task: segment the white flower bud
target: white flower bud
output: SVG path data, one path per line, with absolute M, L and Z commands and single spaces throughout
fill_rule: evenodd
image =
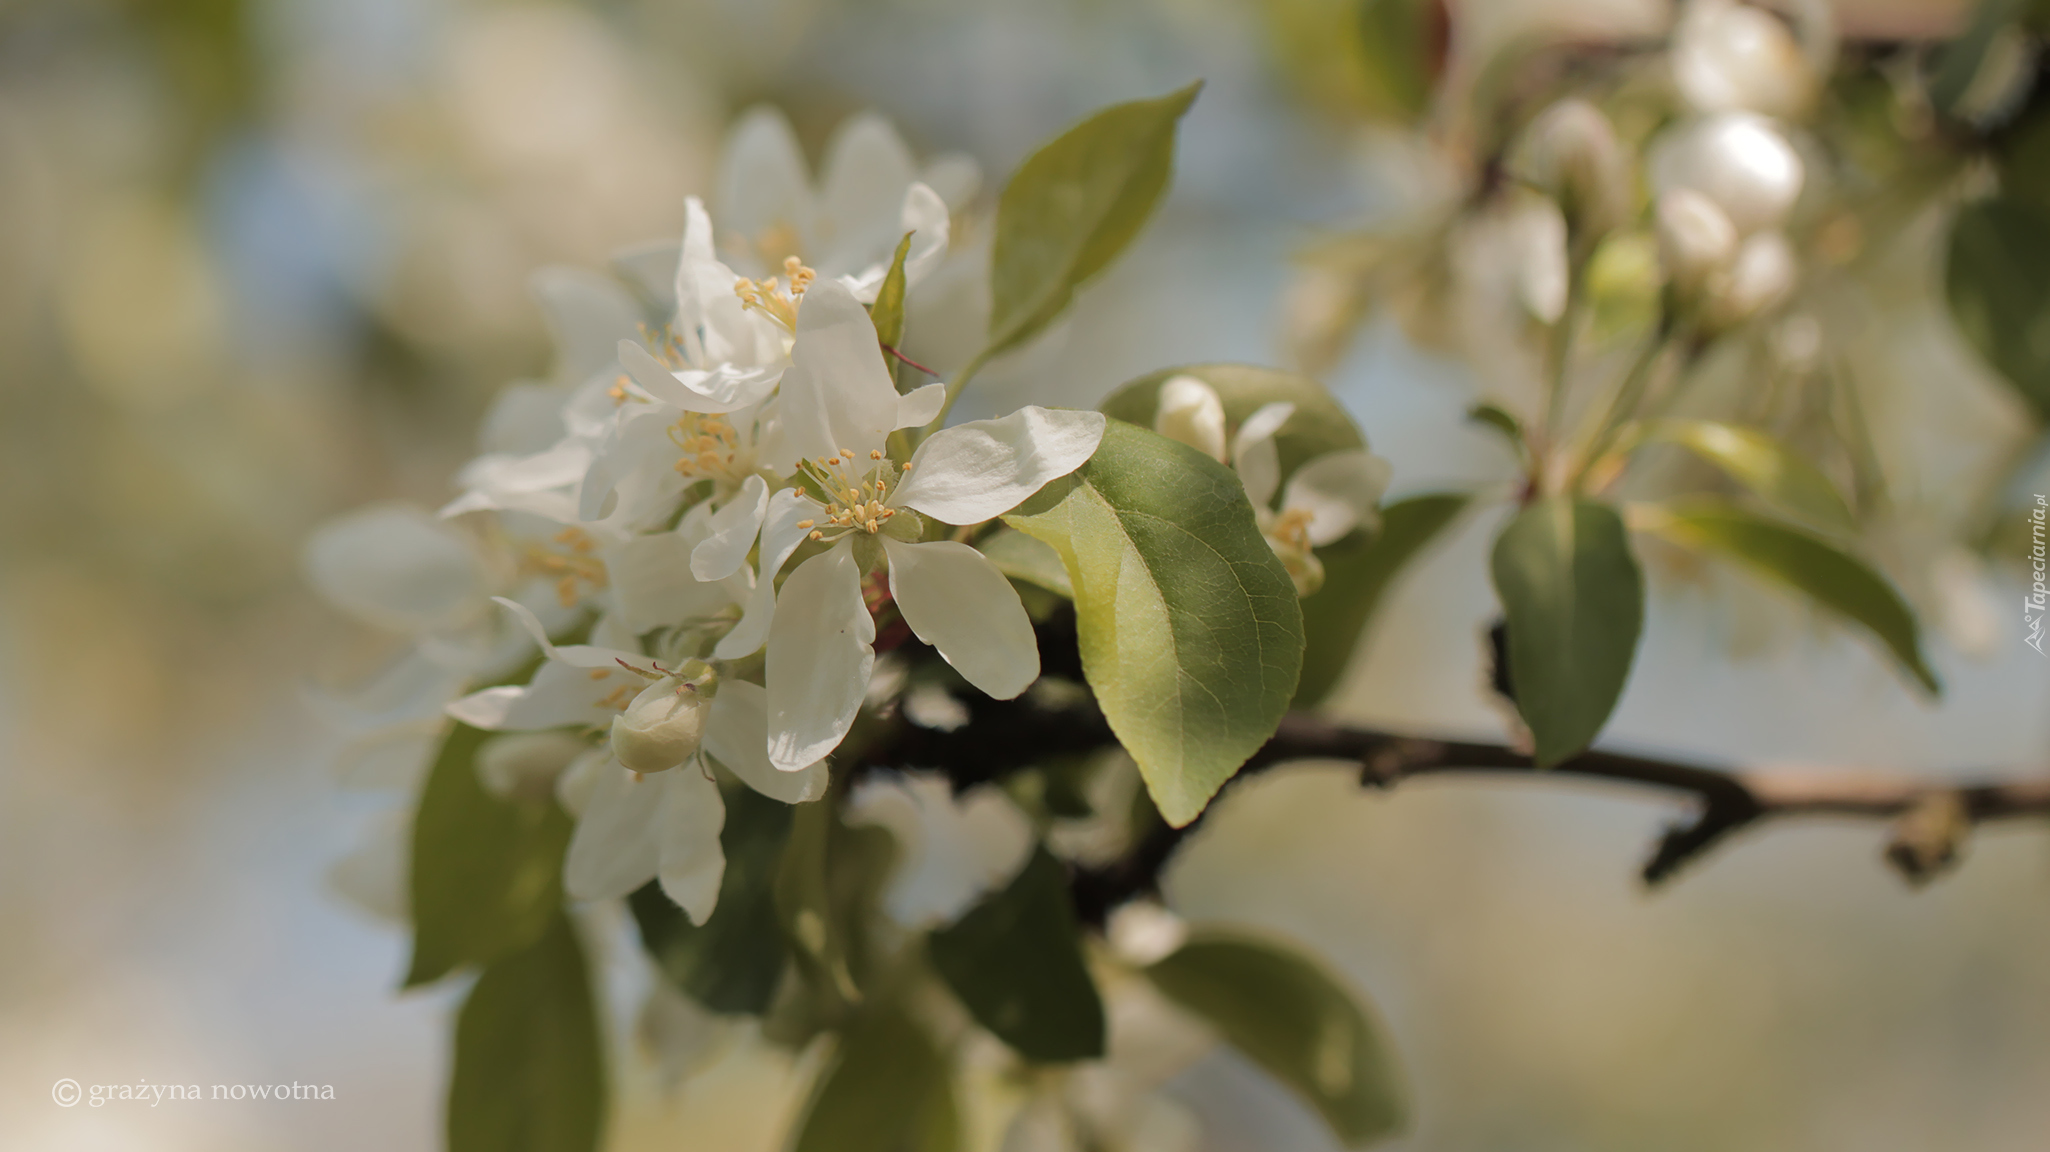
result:
M 1748 111 L 1793 119 L 1807 113 L 1818 90 L 1817 78 L 1788 25 L 1771 12 L 1731 0 L 1690 0 L 1674 29 L 1670 57 L 1675 85 L 1688 105 L 1700 112 Z
M 649 684 L 611 723 L 610 744 L 614 757 L 627 769 L 644 774 L 664 771 L 681 765 L 699 750 L 710 701 L 697 687 L 680 677 L 666 676 Z
M 1797 259 L 1788 241 L 1779 232 L 1762 232 L 1745 239 L 1728 269 L 1712 279 L 1703 312 L 1703 320 L 1712 327 L 1732 326 L 1783 301 L 1791 292 L 1797 277 Z
M 1158 433 L 1193 447 L 1222 462 L 1228 459 L 1224 410 L 1218 394 L 1207 384 L 1193 376 L 1179 375 L 1164 382 L 1160 388 L 1154 430 Z
M 1721 208 L 1705 195 L 1683 188 L 1666 192 L 1658 198 L 1655 209 L 1659 256 L 1669 283 L 1681 296 L 1694 296 L 1735 258 L 1738 245 L 1737 231 Z
M 1741 235 L 1780 226 L 1799 195 L 1805 174 L 1798 154 L 1768 119 L 1750 113 L 1731 112 L 1714 115 L 1683 127 L 1665 141 L 1653 161 L 1655 182 L 1661 191 L 1689 188 L 1714 200 Z
M 1569 262 L 1566 221 L 1557 205 L 1543 197 L 1529 196 L 1514 209 L 1509 236 L 1512 243 L 1517 298 L 1535 319 L 1547 325 L 1556 323 L 1564 313 L 1569 289 Z
M 1629 176 L 1626 161 L 1607 116 L 1584 99 L 1568 98 L 1551 105 L 1525 129 L 1514 163 L 1517 174 L 1526 182 L 1555 199 L 1576 233 L 1601 236 L 1623 222 L 1629 211 Z

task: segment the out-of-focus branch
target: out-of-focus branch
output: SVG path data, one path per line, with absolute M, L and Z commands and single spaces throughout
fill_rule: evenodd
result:
M 1591 751 L 1540 773 L 1527 755 L 1506 745 L 1420 738 L 1337 724 L 1306 713 L 1288 715 L 1271 741 L 1240 771 L 1240 778 L 1284 762 L 1320 759 L 1359 763 L 1363 785 L 1386 789 L 1415 777 L 1456 774 L 1507 775 L 1631 786 L 1692 800 L 1696 812 L 1668 828 L 1640 872 L 1647 884 L 1655 886 L 1738 830 L 1771 820 L 1800 817 L 1894 818 L 1897 822 L 1886 858 L 1912 882 L 1924 882 L 1954 860 L 1961 838 L 1977 823 L 2014 818 L 2050 816 L 2050 778 L 2012 781 L 1927 781 L 1864 771 L 1735 772 L 1666 759 Z M 1156 825 L 1123 860 L 1075 876 L 1079 909 L 1086 918 L 1099 917 L 1129 898 L 1154 890 L 1163 867 L 1192 826 L 1180 830 Z

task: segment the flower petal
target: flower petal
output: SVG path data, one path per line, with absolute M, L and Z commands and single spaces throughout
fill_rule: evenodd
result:
M 762 525 L 768 507 L 769 493 L 766 481 L 758 474 L 747 478 L 738 494 L 723 508 L 714 513 L 710 519 L 710 534 L 691 551 L 690 571 L 699 581 L 717 581 L 733 575 L 744 563 Z
M 950 236 L 950 215 L 945 201 L 931 188 L 921 183 L 913 183 L 905 190 L 896 228 L 878 235 L 859 255 L 848 254 L 858 271 L 843 272 L 837 278 L 860 302 L 872 304 L 888 274 L 896 243 L 908 232 L 912 234 L 912 245 L 907 251 L 904 269 L 907 286 L 917 284 L 945 257 Z
M 880 447 L 896 425 L 899 397 L 879 347 L 875 328 L 862 305 L 837 281 L 819 280 L 803 296 L 790 368 L 783 376 L 780 403 L 789 451 L 804 459 L 836 456 L 843 448 L 861 455 Z
M 1177 375 L 1163 382 L 1158 393 L 1154 426 L 1155 432 L 1193 447 L 1222 462 L 1226 459 L 1225 415 L 1221 399 L 1212 387 L 1198 378 L 1188 375 Z
M 819 231 L 831 237 L 830 251 L 804 254 L 812 257 L 822 273 L 829 275 L 851 271 L 875 259 L 877 251 L 893 247 L 900 233 L 895 229 L 906 188 L 915 178 L 915 163 L 909 149 L 887 119 L 867 111 L 846 120 L 828 143 L 822 166 Z
M 1304 464 L 1290 479 L 1283 500 L 1284 509 L 1301 509 L 1311 514 L 1307 532 L 1312 545 L 1322 546 L 1339 540 L 1359 526 L 1378 526 L 1379 520 L 1378 506 L 1393 470 L 1389 461 L 1359 449 L 1328 453 Z
M 690 537 L 680 531 L 634 537 L 605 551 L 603 555 L 612 595 L 625 625 L 635 635 L 695 617 L 717 615 L 735 602 L 735 595 L 724 582 L 708 583 L 695 579 L 691 570 L 694 553 Z
M 564 863 L 563 886 L 571 897 L 582 900 L 606 899 L 628 894 L 656 876 L 659 864 L 658 825 L 662 784 L 665 776 L 638 777 L 611 760 L 596 769 L 597 778 L 573 832 Z
M 1040 665 L 1035 633 L 1016 592 L 1004 575 L 980 552 L 961 542 L 904 543 L 881 536 L 889 562 L 892 594 L 903 617 L 920 639 L 933 646 L 969 682 L 997 700 L 1016 697 L 1038 677 Z
M 618 347 L 619 360 L 635 384 L 656 398 L 686 411 L 720 415 L 759 404 L 773 391 L 783 372 L 779 366 L 745 367 L 723 363 L 706 370 L 687 369 L 673 372 L 634 340 L 620 340 Z
M 724 802 L 718 787 L 695 760 L 661 775 L 657 822 L 654 829 L 658 858 L 657 877 L 665 894 L 685 910 L 693 924 L 703 925 L 714 910 L 725 866 L 720 836 L 725 814 Z
M 801 564 L 784 583 L 767 647 L 768 755 L 778 770 L 798 771 L 827 756 L 846 735 L 862 703 L 873 666 L 874 625 L 861 594 L 861 573 L 849 543 L 845 541 Z
M 768 637 L 775 614 L 776 598 L 774 578 L 811 529 L 798 527 L 798 522 L 820 516 L 820 506 L 795 489 L 784 489 L 771 496 L 761 533 L 757 579 L 740 621 L 719 643 L 714 653 L 717 659 L 734 660 L 746 656 L 760 648 Z
M 795 772 L 778 770 L 767 758 L 767 698 L 765 688 L 748 682 L 724 679 L 713 699 L 703 747 L 720 763 L 758 793 L 791 804 L 815 800 L 824 794 L 827 781 L 827 764 L 821 760 Z
M 1269 508 L 1279 483 L 1280 462 L 1274 436 L 1293 414 L 1295 407 L 1292 402 L 1272 402 L 1254 411 L 1242 424 L 1233 442 L 1232 463 L 1255 507 Z
M 944 383 L 935 382 L 921 387 L 899 398 L 896 419 L 896 428 L 924 427 L 938 417 L 945 403 L 947 389 Z
M 620 484 L 665 450 L 674 451 L 666 432 L 673 419 L 673 413 L 650 410 L 620 415 L 597 447 L 577 491 L 577 517 L 584 521 L 601 520 L 613 513 L 618 503 L 613 497 Z M 635 405 L 651 409 L 653 405 Z
M 320 526 L 306 544 L 302 565 L 312 586 L 331 603 L 370 624 L 399 631 L 426 631 L 455 626 L 472 616 L 480 605 L 485 573 L 465 534 L 422 509 L 400 504 L 382 504 L 363 508 Z
M 549 267 L 537 271 L 530 280 L 530 288 L 539 303 L 556 347 L 559 378 L 576 383 L 612 365 L 617 342 L 638 332 L 641 319 L 640 308 L 617 280 L 579 268 Z
M 1027 407 L 1000 419 L 969 422 L 937 432 L 922 443 L 912 458 L 909 474 L 889 502 L 910 507 L 950 524 L 975 524 L 1011 510 L 1050 481 L 1074 471 L 1090 458 L 1102 438 L 1106 418 L 1100 413 Z
M 729 135 L 720 161 L 717 207 L 726 226 L 752 242 L 777 231 L 790 230 L 801 236 L 810 230 L 812 211 L 809 172 L 794 130 L 782 112 L 770 106 L 758 106 L 745 112 Z
M 602 726 L 608 724 L 621 705 L 641 690 L 646 681 L 613 663 L 610 667 L 579 667 L 556 660 L 542 664 L 528 685 L 495 686 L 460 698 L 446 705 L 446 713 L 462 722 L 487 731 L 531 731 L 564 726 Z

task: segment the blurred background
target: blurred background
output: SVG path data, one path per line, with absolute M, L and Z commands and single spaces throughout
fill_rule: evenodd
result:
M 994 186 L 1036 144 L 1100 104 L 1209 81 L 1187 122 L 1172 197 L 1132 253 L 1082 298 L 1060 341 L 991 385 L 1015 401 L 1087 405 L 1122 380 L 1171 362 L 1282 360 L 1294 256 L 1326 230 L 1370 220 L 1417 191 L 1400 144 L 1356 115 L 1303 30 L 1328 13 L 1324 0 L 608 0 L 581 5 L 443 0 L 0 0 L 0 1146 L 37 1150 L 436 1149 L 451 993 L 397 994 L 404 933 L 338 898 L 328 872 L 382 814 L 333 779 L 338 739 L 307 704 L 307 687 L 360 674 L 382 649 L 305 591 L 297 550 L 320 519 L 373 498 L 442 503 L 495 388 L 548 370 L 550 350 L 526 277 L 544 263 L 598 265 L 623 245 L 679 234 L 685 194 L 706 191 L 727 121 L 757 101 L 783 106 L 814 151 L 843 117 L 870 107 L 893 119 L 919 153 L 969 152 Z M 1300 766 L 1235 789 L 1171 873 L 1169 897 L 1184 915 L 1263 924 L 1307 941 L 1353 978 L 1388 1018 L 1415 1092 L 1415 1152 L 2043 1149 L 2050 1127 L 2050 839 L 2039 826 L 1987 832 L 1957 874 L 1913 893 L 1880 866 L 1876 827 L 1776 828 L 1722 850 L 1664 892 L 1645 895 L 1633 873 L 1668 813 L 1641 798 L 1539 783 L 1432 781 L 1366 796 L 1339 767 Z M 1971 610 L 1933 642 L 1946 702 L 1926 705 L 1862 646 L 1751 590 L 1655 584 L 1645 649 L 1607 741 L 1723 762 L 1853 763 L 1921 773 L 2040 768 L 2050 750 L 2050 672 L 2003 610 L 1974 633 Z M 1488 523 L 1474 523 L 1402 581 L 1337 704 L 1345 715 L 1420 732 L 1499 735 L 1501 719 L 1482 702 L 1479 630 L 1495 610 L 1484 572 Z M 1461 421 L 1478 383 L 1378 321 L 1328 376 L 1409 493 L 1510 475 L 1500 451 Z M 1922 450 L 1918 493 L 1939 514 L 1947 482 L 1978 470 L 2015 415 L 1927 297 L 1937 269 L 1933 238 L 1901 257 L 1907 302 L 1883 352 L 1901 367 L 1889 418 Z M 624 1077 L 620 1147 L 775 1148 L 782 1072 L 741 1066 L 670 1092 Z M 1329 1140 L 1306 1111 L 1224 1053 L 1177 1083 L 1218 1149 L 1323 1149 Z M 1455 17 L 1466 42 L 1658 35 L 1672 15 L 1659 0 L 1476 0 Z M 55 1106 L 49 1086 L 63 1076 L 89 1084 L 331 1084 L 333 1102 Z M 1877 36 L 1941 34 L 1962 3 L 1845 1 L 1839 25 Z M 1970 573 L 1965 606 L 2012 604 L 2022 584 L 1999 568 Z

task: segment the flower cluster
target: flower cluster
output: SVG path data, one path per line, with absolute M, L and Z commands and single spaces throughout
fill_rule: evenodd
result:
M 582 900 L 624 895 L 652 879 L 699 924 L 711 915 L 724 867 L 719 769 L 764 795 L 795 804 L 824 794 L 824 760 L 846 736 L 870 691 L 880 618 L 930 645 L 972 685 L 997 698 L 1017 697 L 1040 674 L 1035 634 L 1013 586 L 973 544 L 979 527 L 1087 461 L 1104 433 L 1101 414 L 1026 407 L 1006 417 L 940 428 L 949 390 L 936 380 L 902 393 L 868 310 L 894 270 L 913 290 L 947 254 L 951 209 L 935 186 L 973 186 L 953 160 L 919 172 L 893 130 L 861 117 L 839 133 L 815 187 L 785 121 L 757 112 L 735 131 L 721 179 L 724 231 L 701 200 L 688 201 L 682 244 L 630 253 L 619 262 L 630 285 L 584 273 L 548 272 L 537 284 L 563 353 L 563 379 L 508 387 L 485 421 L 483 453 L 459 473 L 460 494 L 435 515 L 389 506 L 332 523 L 308 547 L 314 583 L 354 614 L 414 639 L 384 696 L 410 705 L 385 718 L 368 698 L 354 709 L 363 732 L 381 740 L 389 719 L 423 740 L 440 712 L 484 731 L 538 734 L 487 745 L 508 767 L 479 771 L 500 791 L 551 787 L 579 818 L 565 865 L 565 888 Z M 457 690 L 539 652 L 532 675 L 460 695 Z

